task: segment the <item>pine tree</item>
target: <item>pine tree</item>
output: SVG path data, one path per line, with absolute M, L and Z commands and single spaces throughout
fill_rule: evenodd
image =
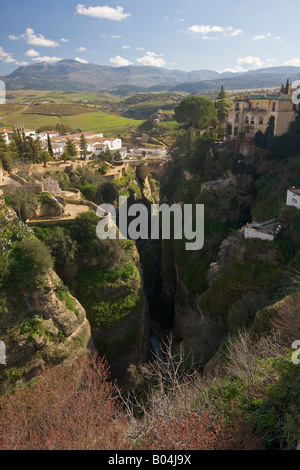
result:
M 224 122 L 228 115 L 229 106 L 227 102 L 226 101 L 226 93 L 224 89 L 224 85 L 222 85 L 221 88 L 220 93 L 219 91 L 217 102 L 216 100 L 215 106 L 217 110 L 218 118 L 219 122 Z
M 289 82 L 289 78 L 288 78 L 286 83 L 285 90 L 285 94 L 288 94 L 289 92 L 290 83 Z
M 54 154 L 51 141 L 49 134 L 47 134 L 48 146 L 48 151 L 52 158 L 52 159 L 54 158 Z
M 66 146 L 66 152 L 68 155 L 68 156 L 72 158 L 73 157 L 77 156 L 77 151 L 75 145 L 73 141 L 69 139 L 67 139 Z
M 208 178 L 209 182 L 211 181 L 211 177 L 213 172 L 215 168 L 215 163 L 213 151 L 210 147 L 205 158 L 205 167 L 204 172 L 206 177 Z
M 86 159 L 87 153 L 87 141 L 84 135 L 84 134 L 81 135 L 80 144 L 80 148 L 81 156 L 85 159 Z

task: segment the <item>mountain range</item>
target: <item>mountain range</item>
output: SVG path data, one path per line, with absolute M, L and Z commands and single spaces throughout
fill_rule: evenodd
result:
M 96 92 L 127 87 L 137 87 L 141 90 L 156 91 L 160 90 L 175 91 L 185 91 L 189 93 L 195 93 L 219 90 L 223 83 L 226 89 L 239 89 L 273 87 L 280 86 L 289 77 L 290 81 L 300 78 L 300 67 L 287 66 L 283 67 L 273 67 L 240 73 L 220 73 L 209 70 L 200 70 L 188 72 L 148 66 L 132 66 L 116 67 L 91 64 L 83 64 L 74 60 L 63 60 L 53 64 L 42 63 L 19 67 L 9 75 L 0 77 L 6 84 L 8 90 L 24 89 L 74 91 L 91 91 Z

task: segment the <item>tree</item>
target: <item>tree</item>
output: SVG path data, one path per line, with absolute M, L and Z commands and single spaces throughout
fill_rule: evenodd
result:
M 223 148 L 225 149 L 220 150 L 216 164 L 216 168 L 222 178 L 226 172 L 231 171 L 232 171 L 232 162 L 230 158 L 230 152 L 228 147 Z
M 47 167 L 47 162 L 51 161 L 52 158 L 51 157 L 50 153 L 47 151 L 42 151 L 40 155 L 40 158 L 43 163 L 44 163 L 44 167 Z
M 70 139 L 68 138 L 66 142 L 66 150 L 65 150 L 67 154 L 70 158 L 77 156 L 77 151 L 74 142 Z
M 205 158 L 205 167 L 204 172 L 206 177 L 208 178 L 209 182 L 211 181 L 211 177 L 213 172 L 215 168 L 215 161 L 213 152 L 211 148 L 209 148 Z
M 118 195 L 118 192 L 113 183 L 109 182 L 106 182 L 99 186 L 99 187 L 96 194 L 96 204 L 100 204 L 104 203 L 113 204 Z
M 65 162 L 67 161 L 69 156 L 67 152 L 65 150 L 61 155 L 62 160 Z
M 224 122 L 228 115 L 228 110 L 230 109 L 230 105 L 227 103 L 226 98 L 226 94 L 224 89 L 224 85 L 221 85 L 221 90 L 218 95 L 218 98 L 215 104 L 217 111 L 218 121 L 222 123 L 223 122 Z
M 36 278 L 47 273 L 51 269 L 53 269 L 53 259 L 48 247 L 41 241 L 34 237 L 30 236 L 22 240 L 15 249 L 14 258 L 14 274 L 17 278 L 19 280 L 23 281 L 25 272 L 28 277 L 26 280 L 30 282 L 36 280 Z
M 102 162 L 104 161 L 111 162 L 112 160 L 112 154 L 109 148 L 105 149 L 107 150 L 101 152 L 99 156 L 99 158 Z
M 3 252 L 3 251 L 0 245 L 0 288 L 3 281 L 4 281 L 9 272 L 10 266 L 10 260 L 7 254 Z
M 120 162 L 122 159 L 121 153 L 118 151 L 114 154 L 114 161 Z
M 100 219 L 99 218 L 94 211 L 90 210 L 90 211 L 79 214 L 76 218 L 75 237 L 80 241 L 85 241 L 95 239 L 97 238 L 96 229 L 98 223 Z
M 175 109 L 175 113 L 174 115 L 176 122 L 185 124 L 188 127 L 192 127 L 196 129 L 203 129 L 215 124 L 217 120 L 217 112 L 212 101 L 211 101 L 204 97 L 193 96 L 189 96 L 181 101 L 181 102 Z
M 50 249 L 51 254 L 55 260 L 55 265 L 60 267 L 70 263 L 75 259 L 77 251 L 77 242 L 72 239 L 67 231 L 66 231 L 61 227 L 57 227 L 54 232 L 50 232 L 48 236 L 46 236 L 44 241 Z
M 21 387 L 11 394 L 3 395 L 0 399 L 1 414 L 0 419 L 0 450 L 121 450 L 132 448 L 123 431 L 125 419 L 120 409 L 113 382 L 109 381 L 109 370 L 107 362 L 94 356 L 77 359 L 71 366 L 64 365 L 43 367 L 36 380 L 30 388 Z
M 290 89 L 290 86 L 289 79 L 288 77 L 286 82 L 285 89 L 285 94 L 288 94 Z
M 84 135 L 85 134 L 82 134 L 80 140 L 80 151 L 81 155 L 85 160 L 87 156 L 87 141 Z
M 275 117 L 273 116 L 271 116 L 269 120 L 269 123 L 265 133 L 265 144 L 267 149 L 271 149 L 274 139 L 275 121 Z
M 47 134 L 48 146 L 48 151 L 52 158 L 53 160 L 54 156 L 54 152 L 53 152 L 51 140 L 49 134 Z

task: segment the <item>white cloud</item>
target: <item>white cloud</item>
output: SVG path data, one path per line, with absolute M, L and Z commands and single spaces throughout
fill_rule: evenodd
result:
M 68 42 L 69 40 L 70 39 L 62 38 L 59 40 L 64 43 Z
M 244 32 L 240 29 L 234 29 L 233 27 L 229 26 L 230 27 L 225 27 L 214 25 L 215 26 L 207 25 L 193 25 L 187 29 L 187 32 L 193 34 L 201 34 L 203 39 L 210 39 L 212 38 L 208 35 L 214 33 L 218 34 L 219 33 L 226 37 L 234 37 L 239 35 L 243 33 Z
M 248 70 L 253 69 L 261 68 L 264 64 L 259 57 L 248 56 L 244 58 L 238 58 L 237 60 L 238 66 L 240 66 L 243 68 Z
M 20 61 L 22 62 L 16 62 L 17 65 L 21 66 L 25 66 L 29 65 L 29 62 L 25 61 Z
M 253 37 L 252 40 L 254 41 L 266 39 L 266 35 L 257 35 Z
M 136 49 L 140 51 L 144 51 L 145 49 L 142 47 L 136 47 Z
M 37 51 L 33 49 L 29 49 L 25 54 L 26 56 L 31 57 L 36 57 L 40 56 L 40 53 Z
M 133 63 L 128 60 L 123 58 L 119 55 L 118 55 L 115 57 L 110 59 L 110 62 L 115 65 L 119 67 L 124 66 L 133 65 L 131 64 Z
M 27 28 L 25 34 L 20 36 L 28 43 L 28 44 L 37 46 L 50 47 L 57 47 L 61 45 L 56 41 L 50 40 L 45 38 L 44 35 L 40 34 L 35 34 L 33 29 L 31 28 Z
M 14 55 L 11 53 L 6 53 L 2 47 L 0 45 L 0 61 L 2 61 L 6 63 L 15 63 L 16 61 L 17 60 L 12 57 Z
M 19 39 L 17 36 L 13 35 L 8 35 L 8 37 L 9 39 L 14 41 Z
M 285 62 L 284 63 L 285 66 L 294 66 L 299 67 L 300 65 L 300 58 L 295 58 L 290 60 L 289 60 Z
M 39 62 L 57 62 L 63 60 L 62 58 L 53 56 L 54 57 L 45 56 L 41 56 L 43 57 L 39 57 L 33 58 L 34 61 Z
M 235 37 L 243 33 L 244 32 L 240 29 L 235 29 L 237 30 L 233 30 L 233 31 L 228 33 L 229 36 L 231 37 Z
M 121 21 L 132 15 L 129 13 L 124 13 L 124 8 L 119 6 L 115 8 L 110 7 L 106 5 L 107 6 L 97 6 L 93 7 L 91 6 L 87 8 L 83 4 L 78 4 L 76 8 L 77 14 L 103 19 L 107 19 L 115 21 Z
M 150 52 L 148 51 L 145 56 L 137 59 L 137 61 L 138 63 L 143 65 L 150 66 L 162 67 L 166 65 L 166 61 L 162 58 L 162 56 L 157 54 L 153 52 Z
M 248 56 L 244 58 L 238 58 L 237 60 L 237 64 L 235 68 L 230 68 L 223 70 L 223 73 L 228 72 L 237 73 L 241 73 L 246 72 L 250 70 L 253 70 L 258 69 L 263 67 L 264 63 L 259 57 Z
M 83 52 L 87 51 L 87 48 L 82 46 L 82 47 L 77 48 L 76 51 L 79 52 Z
M 100 35 L 104 38 L 119 39 L 123 37 L 124 36 L 118 35 L 112 35 L 102 34 Z
M 123 48 L 121 49 L 126 50 L 130 48 L 130 46 L 126 45 L 125 45 L 121 47 Z
M 84 64 L 88 64 L 88 61 L 84 59 L 82 59 L 78 57 L 77 57 L 73 60 L 77 60 L 76 61 L 81 63 Z

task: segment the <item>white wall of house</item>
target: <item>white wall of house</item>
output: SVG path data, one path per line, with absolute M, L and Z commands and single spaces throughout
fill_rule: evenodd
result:
M 122 147 L 122 143 L 121 139 L 116 139 L 112 141 L 107 141 L 109 146 L 110 150 L 120 150 Z
M 25 137 L 32 137 L 33 139 L 37 139 L 37 135 L 35 131 L 33 130 L 26 130 L 24 131 Z
M 300 209 L 300 194 L 295 193 L 293 190 L 288 190 L 287 192 L 287 196 L 286 205 L 289 206 L 293 206 L 299 209 Z
M 266 233 L 258 231 L 250 227 L 245 227 L 244 231 L 244 235 L 246 239 L 257 239 L 273 241 L 275 237 L 273 235 Z
M 103 144 L 97 143 L 96 144 L 89 146 L 88 144 L 88 151 L 95 153 L 96 156 L 99 156 L 101 153 L 106 151 L 108 147 L 108 146 Z

